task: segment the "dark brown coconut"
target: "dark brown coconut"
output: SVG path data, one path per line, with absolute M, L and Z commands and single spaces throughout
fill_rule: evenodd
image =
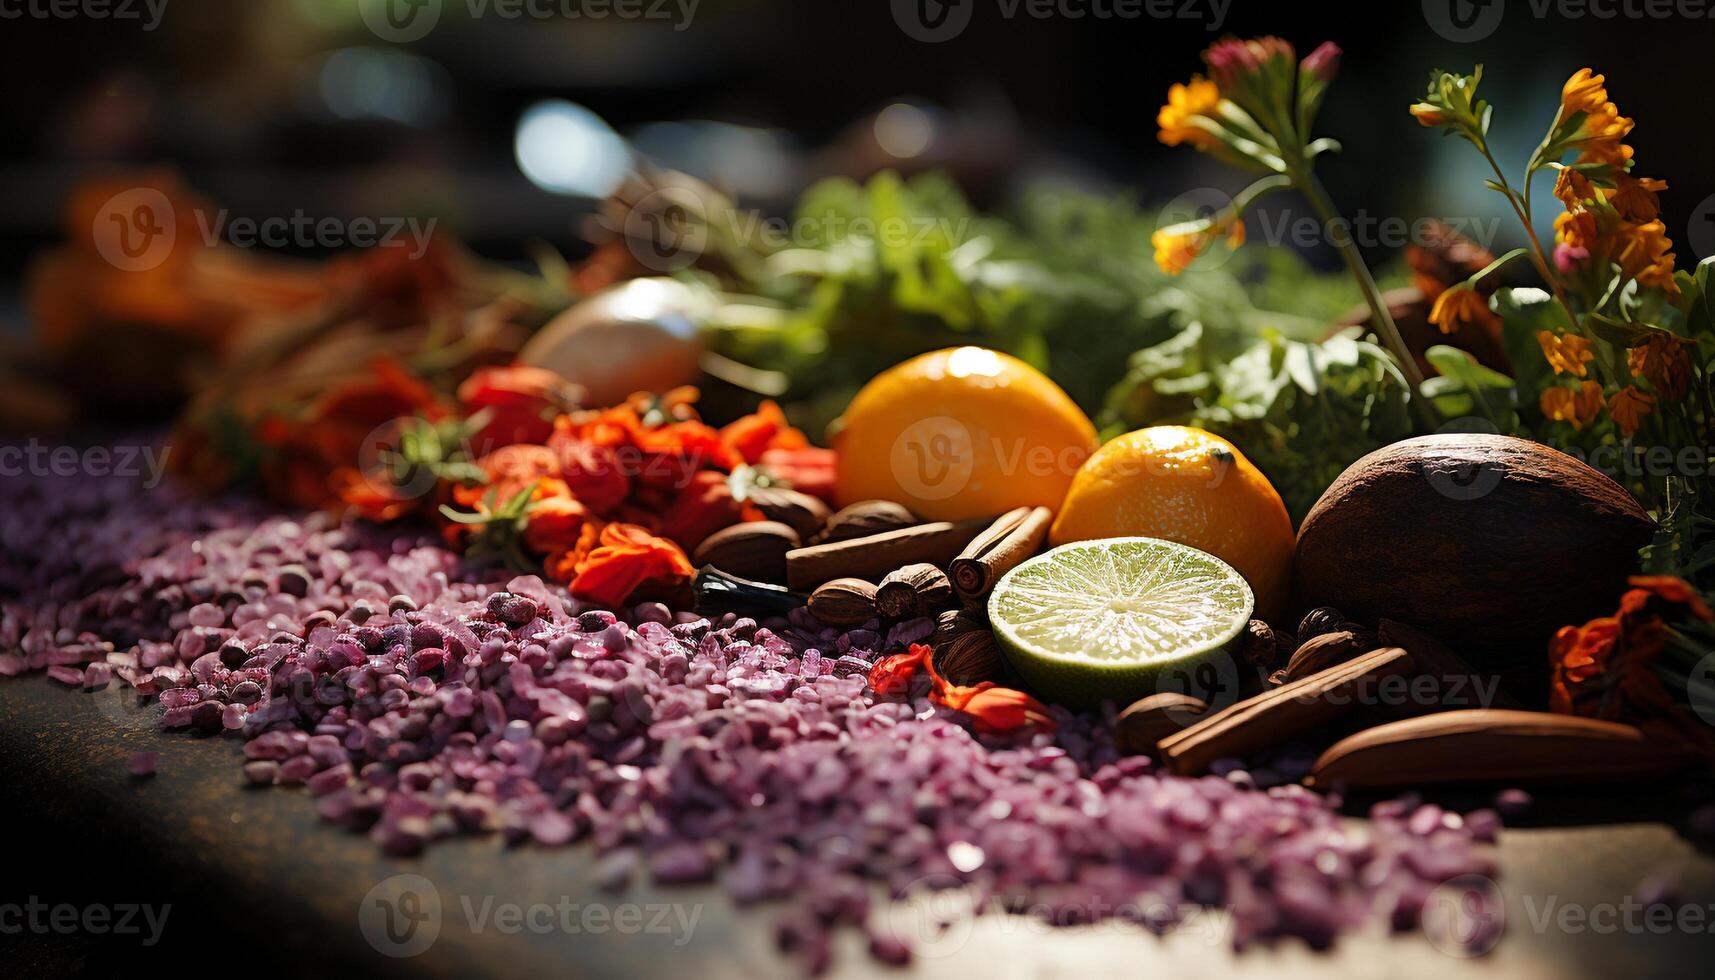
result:
M 1511 675 L 1546 667 L 1547 642 L 1559 626 L 1611 612 L 1654 527 L 1645 512 L 1620 484 L 1569 455 L 1521 438 L 1485 434 L 1450 434 L 1413 438 L 1373 452 L 1348 468 L 1322 496 L 1300 527 L 1294 570 L 1302 604 L 1335 606 L 1356 621 L 1373 623 L 1383 616 L 1420 627 L 1490 668 Z

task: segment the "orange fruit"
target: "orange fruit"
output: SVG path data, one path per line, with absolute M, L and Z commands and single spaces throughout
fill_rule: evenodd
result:
M 1229 442 L 1204 430 L 1182 426 L 1156 426 L 1121 435 L 1103 446 L 1079 470 L 1050 531 L 1051 544 L 1112 537 L 1154 537 L 1189 545 L 1214 555 L 1239 570 L 1256 594 L 1258 615 L 1265 619 L 1283 613 L 1289 592 L 1295 536 L 1284 502 L 1265 476 Z
M 1043 374 L 1015 357 L 978 347 L 960 347 L 921 355 L 880 373 L 858 393 L 834 428 L 833 443 L 838 453 L 836 496 L 843 505 L 866 499 L 893 499 L 929 520 L 953 520 L 993 515 L 1024 505 L 1058 507 L 1074 475 L 1096 447 L 1095 427 L 1068 395 Z

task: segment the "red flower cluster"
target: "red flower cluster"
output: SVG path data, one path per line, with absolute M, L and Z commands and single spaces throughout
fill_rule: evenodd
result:
M 1697 624 L 1715 622 L 1715 614 L 1688 582 L 1668 576 L 1634 576 L 1615 615 L 1560 629 L 1549 646 L 1553 674 L 1549 706 L 1559 713 L 1669 728 L 1708 749 L 1715 748 L 1715 735 L 1685 712 L 1684 698 L 1674 695 L 1687 681 L 1678 677 L 1706 652 L 1683 633 Z
M 477 440 L 523 435 L 529 439 L 495 448 L 475 462 L 486 482 L 451 488 L 450 497 L 458 507 L 477 514 L 529 491 L 528 517 L 519 542 L 528 553 L 541 559 L 548 577 L 568 583 L 573 595 L 614 606 L 642 595 L 670 597 L 682 592 L 694 571 L 687 557 L 710 534 L 736 523 L 763 519 L 761 512 L 735 495 L 730 477 L 744 467 L 763 465 L 769 456 L 818 453 L 773 402 L 720 430 L 706 424 L 696 414 L 697 389 L 684 387 L 659 396 L 637 395 L 617 407 L 555 415 L 551 383 L 533 368 L 506 368 L 479 373 L 460 387 L 466 410 L 492 412 Z M 474 533 L 470 524 L 451 524 L 447 534 L 456 543 Z
M 1000 687 L 990 680 L 971 686 L 951 684 L 938 674 L 934 666 L 932 649 L 927 645 L 913 644 L 907 652 L 884 657 L 873 665 L 868 677 L 871 690 L 884 697 L 904 696 L 919 668 L 925 670 L 931 682 L 930 699 L 935 704 L 970 715 L 975 732 L 985 734 L 1003 734 L 1033 725 L 1049 732 L 1057 727 L 1043 704 L 1021 691 Z

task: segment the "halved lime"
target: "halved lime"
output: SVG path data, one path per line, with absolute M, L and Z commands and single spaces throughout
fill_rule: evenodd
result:
M 1155 692 L 1156 677 L 1163 668 L 1220 656 L 1242 634 L 1254 610 L 1254 594 L 1240 573 L 1219 558 L 1189 546 L 1153 538 L 1132 537 L 1083 541 L 1061 546 L 1019 565 L 997 583 L 988 602 L 991 623 L 1002 651 L 1035 695 L 1072 706 L 1091 706 L 1107 698 L 1120 705 Z

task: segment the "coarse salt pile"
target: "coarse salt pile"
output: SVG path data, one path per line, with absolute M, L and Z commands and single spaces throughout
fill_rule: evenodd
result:
M 423 533 L 264 512 L 246 501 L 210 501 L 98 479 L 16 478 L 0 504 L 0 676 L 42 671 L 66 685 L 93 690 L 115 679 L 159 700 L 165 727 L 232 732 L 245 739 L 245 779 L 305 787 L 326 820 L 367 833 L 389 853 L 408 854 L 445 835 L 491 831 L 546 847 L 588 839 L 599 855 L 599 885 L 617 889 L 641 872 L 662 883 L 717 881 L 740 904 L 792 897 L 778 924 L 779 944 L 814 972 L 828 965 L 834 928 L 864 927 L 879 960 L 907 962 L 911 939 L 893 932 L 874 884 L 898 898 L 925 888 L 966 887 L 979 907 L 1026 909 L 1065 925 L 1121 916 L 1161 930 L 1195 906 L 1228 909 L 1237 945 L 1296 935 L 1318 948 L 1367 923 L 1412 929 L 1434 887 L 1455 875 L 1495 873 L 1488 847 L 1500 823 L 1490 810 L 1461 816 L 1407 799 L 1378 805 L 1363 826 L 1337 817 L 1338 802 L 1292 785 L 1303 759 L 1248 771 L 1235 762 L 1204 779 L 1158 774 L 1146 758 L 1117 755 L 1102 718 L 1057 713 L 1057 732 L 977 738 L 956 714 L 930 704 L 922 677 L 906 697 L 879 698 L 866 684 L 872 661 L 928 634 L 928 620 L 838 633 L 804 614 L 762 623 L 727 615 L 712 621 L 650 603 L 625 615 L 584 608 L 533 577 L 511 579 L 460 559 Z

